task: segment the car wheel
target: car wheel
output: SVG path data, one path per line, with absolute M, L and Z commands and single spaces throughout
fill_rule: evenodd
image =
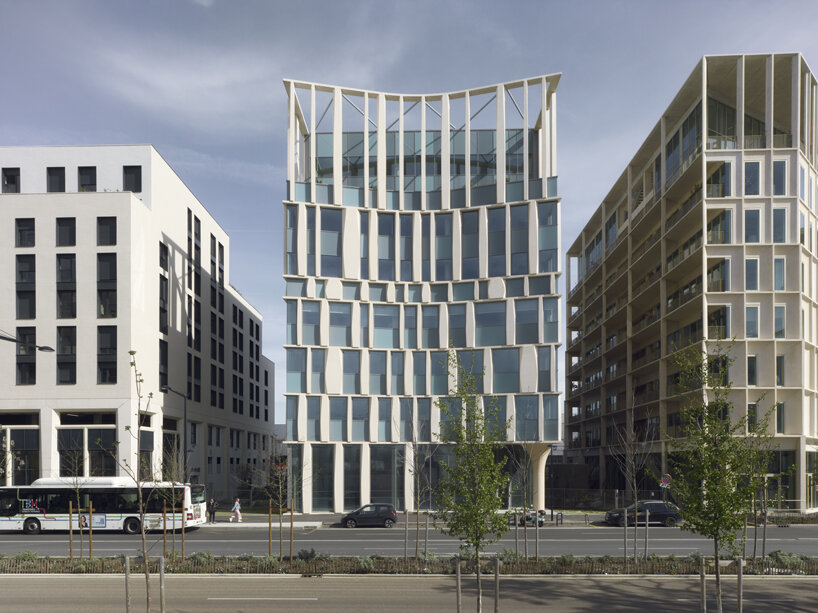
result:
M 135 518 L 127 518 L 123 525 L 123 531 L 125 534 L 134 535 L 139 533 L 141 525 L 139 520 Z
M 28 535 L 34 535 L 39 534 L 41 530 L 41 526 L 40 522 L 36 519 L 28 519 L 24 522 L 23 529 L 24 533 Z
M 385 528 L 389 528 L 393 527 L 394 523 L 393 520 L 389 519 L 386 519 L 384 522 L 384 526 Z
M 354 528 L 358 525 L 356 521 L 352 519 L 348 519 L 345 523 L 346 528 Z
M 675 527 L 677 524 L 677 520 L 673 517 L 667 517 L 665 520 L 664 525 L 668 527 Z

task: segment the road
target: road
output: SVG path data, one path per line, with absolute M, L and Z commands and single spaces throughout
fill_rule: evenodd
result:
M 306 578 L 282 576 L 171 576 L 166 577 L 166 600 L 168 613 L 278 612 L 377 611 L 382 612 L 425 611 L 453 611 L 455 607 L 454 578 L 437 576 L 361 576 Z M 655 611 L 694 612 L 699 610 L 698 577 L 605 577 L 541 576 L 537 577 L 502 577 L 500 589 L 502 611 L 550 613 Z M 124 581 L 121 575 L 99 576 L 19 576 L 0 576 L 3 610 L 23 613 L 62 610 L 102 613 L 124 610 Z M 789 613 L 814 612 L 818 577 L 746 577 L 744 585 L 744 613 L 766 613 L 785 610 Z M 144 583 L 134 576 L 131 586 L 133 611 L 145 611 Z M 473 577 L 463 578 L 463 609 L 474 610 L 475 586 Z M 725 582 L 725 610 L 735 610 L 735 580 Z M 488 580 L 484 582 L 484 610 L 493 610 L 493 582 Z M 715 610 L 713 578 L 708 581 L 709 609 Z M 153 586 L 153 609 L 159 611 L 158 580 Z
M 318 552 L 333 555 L 403 555 L 404 529 L 400 523 L 391 529 L 379 528 L 346 529 L 335 527 L 295 529 L 295 551 L 313 548 Z M 606 555 L 621 556 L 623 552 L 622 528 L 595 526 L 563 526 L 540 528 L 540 555 Z M 262 525 L 222 525 L 202 527 L 186 534 L 186 553 L 208 551 L 216 555 L 267 554 L 267 527 Z M 673 554 L 681 557 L 697 552 L 713 555 L 710 542 L 699 536 L 677 528 L 650 527 L 650 552 L 662 555 Z M 18 532 L 0 532 L 0 554 L 13 555 L 21 551 L 30 550 L 42 555 L 63 556 L 68 554 L 68 533 L 45 533 L 30 537 Z M 794 525 L 788 528 L 769 527 L 767 552 L 779 549 L 792 553 L 818 555 L 818 525 Z M 139 554 L 139 538 L 122 534 L 97 532 L 94 536 L 94 555 Z M 440 556 L 454 555 L 458 549 L 456 541 L 430 528 L 429 535 L 429 550 Z M 512 528 L 501 541 L 487 549 L 492 552 L 515 548 L 514 530 Z M 162 534 L 151 534 L 152 552 L 155 556 L 162 550 Z M 413 555 L 416 533 L 413 526 L 409 531 L 409 552 Z M 529 553 L 533 555 L 535 547 L 534 530 L 529 528 Z M 639 528 L 640 552 L 644 549 L 644 528 Z M 274 553 L 278 552 L 277 532 L 274 526 Z M 749 530 L 748 552 L 752 552 L 752 529 Z M 519 529 L 519 548 L 523 549 L 523 530 Z M 288 533 L 285 533 L 284 551 L 289 552 Z M 629 532 L 628 550 L 632 548 L 632 528 Z M 425 533 L 421 526 L 421 549 Z M 78 548 L 75 532 L 75 555 Z M 181 537 L 177 534 L 177 549 Z

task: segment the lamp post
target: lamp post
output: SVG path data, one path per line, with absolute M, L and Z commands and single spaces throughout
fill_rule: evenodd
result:
M 167 385 L 164 386 L 160 387 L 160 391 L 164 393 L 171 392 L 183 398 L 183 477 L 183 481 L 187 484 L 188 476 L 187 440 L 187 395 L 180 392 Z
M 43 352 L 55 352 L 54 348 L 47 346 L 33 345 L 20 340 L 14 337 L 0 334 L 0 340 L 11 342 L 21 346 Z

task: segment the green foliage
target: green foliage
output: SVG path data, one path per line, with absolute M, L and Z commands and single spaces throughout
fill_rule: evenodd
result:
M 502 562 L 507 563 L 513 563 L 517 560 L 518 556 L 514 549 L 509 548 L 505 547 L 500 555 Z
M 768 430 L 769 413 L 748 429 L 747 416 L 736 417 L 730 397 L 731 383 L 725 378 L 732 360 L 718 345 L 714 354 L 706 355 L 696 348 L 683 352 L 677 360 L 680 371 L 680 388 L 689 392 L 689 400 L 681 412 L 681 438 L 676 440 L 669 460 L 672 493 L 680 508 L 688 529 L 714 541 L 717 556 L 722 547 L 738 554 L 737 541 L 746 513 L 766 471 L 772 452 L 772 442 Z
M 358 567 L 361 571 L 368 572 L 372 572 L 375 567 L 375 561 L 372 557 L 368 556 L 358 556 L 356 560 Z
M 38 557 L 37 553 L 29 550 L 25 550 L 27 551 L 22 551 L 16 554 L 13 558 L 17 561 L 32 562 L 37 561 Z
M 301 549 L 297 554 L 297 559 L 303 561 L 308 561 L 316 559 L 319 556 L 313 547 L 309 550 L 305 549 Z
M 201 552 L 196 552 L 186 558 L 191 562 L 196 563 L 212 562 L 214 559 L 214 555 L 209 551 L 205 551 Z
M 508 529 L 506 515 L 497 512 L 503 507 L 503 497 L 508 485 L 508 476 L 503 470 L 505 459 L 498 453 L 500 428 L 491 427 L 499 414 L 499 408 L 486 397 L 485 408 L 481 405 L 476 383 L 478 375 L 466 371 L 459 365 L 455 352 L 449 350 L 447 366 L 449 380 L 456 380 L 457 384 L 453 395 L 436 401 L 441 413 L 441 442 L 452 444 L 450 460 L 441 460 L 441 474 L 436 492 L 439 509 L 434 515 L 436 522 L 443 523 L 443 532 L 460 540 L 463 554 L 468 550 L 476 557 L 489 544 L 498 541 Z
M 425 551 L 423 550 L 418 553 L 417 559 L 423 562 L 434 562 L 437 558 L 436 554 L 430 551 Z

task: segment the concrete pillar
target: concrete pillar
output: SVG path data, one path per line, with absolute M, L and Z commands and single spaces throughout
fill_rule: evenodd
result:
M 369 504 L 371 501 L 370 470 L 370 446 L 367 442 L 361 445 L 361 477 L 360 487 L 361 505 Z
M 304 442 L 302 454 L 302 474 L 301 479 L 302 509 L 303 513 L 312 513 L 312 483 L 313 477 L 312 454 L 312 445 Z
M 546 463 L 551 451 L 551 446 L 547 444 L 534 444 L 527 450 L 531 454 L 531 458 L 533 469 L 533 502 L 535 510 L 544 509 L 545 503 L 546 479 L 545 481 Z

